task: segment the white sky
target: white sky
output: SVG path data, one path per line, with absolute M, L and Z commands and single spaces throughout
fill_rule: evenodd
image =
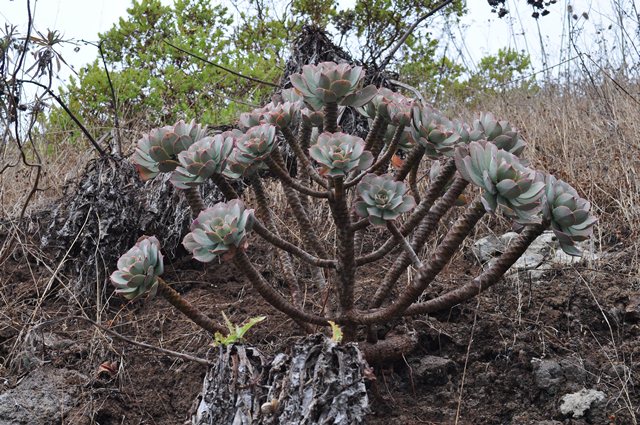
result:
M 566 33 L 567 5 L 572 4 L 574 12 L 580 15 L 584 12 L 588 13 L 590 19 L 581 18 L 573 23 L 583 31 L 577 41 L 582 52 L 595 53 L 602 45 L 595 42 L 603 37 L 596 34 L 599 29 L 603 29 L 604 34 L 611 33 L 607 37 L 606 48 L 610 50 L 615 43 L 617 24 L 610 30 L 606 30 L 610 23 L 612 2 L 601 0 L 576 0 L 571 2 L 559 0 L 559 4 L 550 7 L 551 15 L 539 19 L 540 33 L 535 19 L 530 18 L 531 10 L 523 0 L 507 0 L 511 14 L 509 18 L 498 19 L 496 15 L 491 13 L 486 0 L 468 0 L 469 13 L 463 19 L 460 25 L 448 26 L 453 35 L 454 44 L 449 46 L 448 53 L 459 50 L 463 56 L 456 58 L 470 67 L 484 55 L 495 53 L 500 47 L 512 47 L 529 52 L 532 56 L 534 70 L 543 69 L 541 49 L 541 39 L 548 58 L 548 67 L 568 58 Z M 132 0 L 31 0 L 35 6 L 35 28 L 45 34 L 48 28 L 60 30 L 66 39 L 96 41 L 98 33 L 107 30 L 124 15 Z M 4 22 L 15 24 L 24 32 L 27 20 L 26 11 L 26 0 L 0 0 L 0 25 Z M 77 69 L 97 58 L 97 48 L 79 43 L 80 51 L 75 53 L 71 45 L 61 52 L 66 61 Z M 61 74 L 62 79 L 68 78 L 70 71 L 64 70 Z M 439 28 L 448 28 L 440 23 Z M 352 2 L 347 0 L 343 6 Z M 172 0 L 163 0 L 165 4 Z

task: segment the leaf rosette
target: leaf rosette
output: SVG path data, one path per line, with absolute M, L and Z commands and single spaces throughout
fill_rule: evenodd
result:
M 308 149 L 311 157 L 321 165 L 321 174 L 331 177 L 343 177 L 353 170 L 363 170 L 369 167 L 373 161 L 373 155 L 368 151 L 364 150 L 365 145 L 364 140 L 359 137 L 340 132 L 336 133 L 324 132 L 318 136 L 317 142 Z
M 181 120 L 173 126 L 167 126 L 151 130 L 150 133 L 146 134 L 139 140 L 134 154 L 131 159 L 143 180 L 147 180 L 155 178 L 160 172 L 169 172 L 174 171 L 179 164 L 177 156 L 181 152 L 186 150 L 193 144 L 206 136 L 206 126 L 202 126 L 192 121 L 188 124 Z
M 443 156 L 452 156 L 456 147 L 457 147 L 465 142 L 462 134 L 455 131 L 457 124 L 450 121 L 438 111 L 427 105 L 417 105 L 413 107 L 412 116 L 412 125 L 411 129 L 414 140 L 425 148 L 425 155 L 433 159 L 437 159 Z
M 539 214 L 542 208 L 542 198 L 544 194 L 545 184 L 541 174 L 524 166 L 516 156 L 504 150 L 498 148 L 492 143 L 484 141 L 482 142 L 472 142 L 466 147 L 457 149 L 455 158 L 456 166 L 463 178 L 482 189 L 482 201 L 487 211 L 495 213 L 498 207 L 509 217 L 521 224 L 537 223 L 541 221 Z
M 203 210 L 193 222 L 191 226 L 191 232 L 184 237 L 183 244 L 196 260 L 203 262 L 209 262 L 220 256 L 225 261 L 230 260 L 238 250 L 244 250 L 248 246 L 247 237 L 248 232 L 252 229 L 254 221 L 254 210 L 245 208 L 244 202 L 236 199 L 228 202 L 221 202 L 212 207 Z
M 395 126 L 401 125 L 405 126 L 411 124 L 412 114 L 412 110 L 415 104 L 415 100 L 406 97 L 400 93 L 394 92 L 387 88 L 382 87 L 378 89 L 377 94 L 373 97 L 371 101 L 361 107 L 357 108 L 359 112 L 370 120 L 374 120 L 377 116 L 381 116 L 385 121 Z
M 143 236 L 137 241 L 135 245 L 119 258 L 117 264 L 117 270 L 111 274 L 110 279 L 115 287 L 115 293 L 124 297 L 130 300 L 134 300 L 140 297 L 149 291 L 152 297 L 156 293 L 158 284 L 158 277 L 164 273 L 163 257 L 160 251 L 160 244 L 156 237 L 150 236 Z
M 517 129 L 513 128 L 509 122 L 497 120 L 492 113 L 482 112 L 478 119 L 474 120 L 473 129 L 469 134 L 471 141 L 486 140 L 490 141 L 499 148 L 507 151 L 519 157 L 526 146 Z
M 349 65 L 345 63 L 339 64 L 332 62 L 322 62 L 317 65 L 304 65 L 301 73 L 291 74 L 290 80 L 297 93 L 303 97 L 306 104 L 313 110 L 319 110 L 329 103 L 336 103 L 342 106 L 360 107 L 370 101 L 378 93 L 374 84 L 360 89 L 364 75 L 363 67 Z
M 356 187 L 361 200 L 355 203 L 354 207 L 357 215 L 363 218 L 368 218 L 371 224 L 376 225 L 385 225 L 387 221 L 395 220 L 398 216 L 411 210 L 416 204 L 413 196 L 407 194 L 407 188 L 406 184 L 400 181 L 395 181 L 392 175 L 389 174 L 380 176 L 373 174 L 367 174 Z
M 575 189 L 567 183 L 547 174 L 545 181 L 546 185 L 545 190 L 546 199 L 543 205 L 543 217 L 550 222 L 551 228 L 556 236 L 563 251 L 570 255 L 581 256 L 581 252 L 575 247 L 575 242 L 583 241 L 589 239 L 593 233 L 593 226 L 598 220 L 590 214 L 590 202 L 580 197 Z
M 295 127 L 297 123 L 299 113 L 300 103 L 294 102 L 294 103 L 286 101 L 282 103 L 275 103 L 271 102 L 264 107 L 263 117 L 264 121 L 277 127 L 283 129 L 281 128 Z
M 276 127 L 270 124 L 262 124 L 248 129 L 245 133 L 236 138 L 236 143 L 234 148 L 228 158 L 227 162 L 227 166 L 223 174 L 230 178 L 238 178 L 241 176 L 248 176 L 259 170 L 268 168 L 262 161 L 271 154 L 277 145 L 276 132 Z
M 180 189 L 186 189 L 193 186 L 201 184 L 208 178 L 215 174 L 220 174 L 224 171 L 227 160 L 234 146 L 235 140 L 232 132 L 227 132 L 211 137 L 206 137 L 193 144 L 185 151 L 181 152 L 178 156 L 180 164 L 172 174 L 170 180 L 174 186 Z

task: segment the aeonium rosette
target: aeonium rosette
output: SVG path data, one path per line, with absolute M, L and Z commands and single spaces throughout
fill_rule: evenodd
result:
M 186 151 L 182 151 L 178 156 L 180 164 L 172 174 L 170 180 L 174 186 L 180 189 L 186 189 L 192 186 L 200 184 L 210 177 L 215 174 L 220 174 L 224 171 L 227 160 L 234 146 L 235 140 L 234 132 L 226 132 L 212 137 L 206 137 L 198 141 L 189 147 Z
M 354 206 L 357 215 L 363 218 L 368 218 L 371 224 L 378 225 L 384 225 L 389 221 L 395 220 L 399 215 L 407 212 L 414 208 L 416 204 L 413 196 L 407 194 L 407 188 L 406 184 L 400 181 L 395 181 L 392 175 L 389 174 L 380 176 L 373 174 L 366 174 L 357 186 L 357 191 L 361 199 Z
M 526 146 L 517 129 L 513 128 L 509 122 L 497 120 L 492 113 L 485 112 L 480 114 L 479 118 L 474 121 L 472 130 L 469 134 L 471 141 L 486 140 L 490 141 L 499 148 L 507 151 L 519 157 Z
M 509 217 L 521 224 L 536 223 L 541 221 L 539 214 L 542 208 L 541 200 L 544 193 L 545 184 L 542 180 L 541 174 L 524 166 L 516 156 L 504 150 L 498 148 L 492 143 L 485 141 L 481 142 L 471 142 L 468 146 L 458 149 L 455 156 L 456 166 L 463 178 L 482 189 L 482 201 L 487 211 L 494 213 L 499 208 Z
M 427 105 L 414 105 L 412 115 L 411 129 L 414 140 L 425 148 L 425 156 L 435 159 L 445 156 L 452 156 L 456 147 L 465 142 L 462 134 L 456 131 L 457 123 L 452 123 L 438 111 Z
M 248 245 L 247 234 L 252 229 L 254 221 L 254 210 L 246 209 L 244 203 L 240 200 L 235 199 L 228 202 L 222 202 L 201 212 L 191 225 L 191 232 L 184 237 L 183 244 L 196 260 L 203 262 L 210 262 L 220 255 L 223 261 L 233 258 L 238 250 L 245 250 Z
M 277 146 L 276 131 L 276 127 L 269 124 L 261 124 L 248 129 L 245 133 L 238 136 L 235 141 L 235 146 L 228 158 L 226 169 L 224 171 L 224 175 L 230 178 L 237 178 L 241 176 L 248 176 L 261 169 L 266 169 L 263 160 L 270 155 Z
M 575 242 L 587 240 L 593 234 L 593 226 L 598 220 L 590 214 L 590 202 L 580 197 L 575 189 L 564 181 L 556 179 L 553 175 L 547 175 L 545 181 L 546 185 L 545 192 L 546 199 L 543 205 L 543 217 L 550 222 L 550 226 L 557 238 L 562 249 L 569 255 L 580 256 L 581 252 L 575 247 Z
M 158 283 L 158 277 L 164 273 L 163 257 L 160 251 L 160 244 L 156 237 L 150 236 L 142 236 L 133 247 L 120 257 L 117 263 L 117 270 L 111 274 L 110 279 L 115 287 L 115 293 L 121 295 L 130 300 L 135 300 L 150 290 L 151 296 L 156 294 Z
M 368 151 L 364 150 L 365 145 L 364 141 L 359 137 L 340 132 L 336 133 L 324 132 L 318 136 L 317 142 L 308 149 L 311 157 L 321 165 L 321 174 L 331 177 L 343 177 L 353 170 L 364 170 L 372 164 L 373 160 L 373 155 Z
M 193 144 L 206 136 L 206 126 L 202 126 L 192 121 L 188 124 L 181 120 L 173 126 L 167 126 L 151 130 L 150 133 L 144 135 L 139 141 L 134 154 L 131 159 L 143 180 L 148 180 L 154 178 L 161 172 L 170 172 L 176 169 L 179 164 L 177 157 L 179 153 L 187 149 Z
M 348 106 L 359 107 L 370 101 L 375 95 L 378 89 L 373 85 L 360 89 L 364 76 L 364 70 L 358 66 L 352 66 L 346 63 L 338 64 L 331 62 L 322 62 L 317 65 L 304 65 L 301 73 L 291 74 L 290 80 L 297 93 L 303 97 L 306 104 L 313 110 L 319 110 L 329 103 L 336 103 L 342 106 Z

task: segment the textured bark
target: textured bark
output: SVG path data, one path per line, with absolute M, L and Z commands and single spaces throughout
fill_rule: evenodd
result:
M 185 197 L 168 182 L 170 174 L 159 175 L 155 179 L 145 182 L 141 181 L 133 165 L 128 160 L 96 159 L 89 162 L 77 181 L 67 186 L 64 195 L 53 205 L 41 238 L 41 248 L 48 250 L 57 263 L 66 255 L 64 272 L 74 277 L 70 290 L 83 302 L 94 302 L 98 299 L 105 301 L 109 292 L 106 288 L 112 288 L 107 279 L 115 268 L 118 258 L 135 244 L 136 240 L 143 234 L 154 235 L 161 241 L 163 254 L 168 258 L 176 258 L 184 253 L 181 242 L 192 221 L 192 214 Z M 223 195 L 211 181 L 199 186 L 205 205 L 212 205 L 223 200 Z
M 218 332 L 225 334 L 229 331 L 205 315 L 185 299 L 176 291 L 161 279 L 159 279 L 158 289 L 158 293 L 163 296 L 166 300 L 182 313 L 195 323 L 212 334 Z
M 185 197 L 187 201 L 192 213 L 192 217 L 195 218 L 199 215 L 199 213 L 205 209 L 205 207 L 201 195 L 200 195 L 198 187 L 194 186 L 184 190 Z
M 338 117 L 338 106 L 336 102 L 332 102 L 326 104 L 324 108 L 324 130 L 327 132 L 334 133 L 338 131 L 338 123 L 337 125 Z
M 421 160 L 425 154 L 426 150 L 421 144 L 417 144 L 411 151 L 408 155 L 402 167 L 395 173 L 394 178 L 397 181 L 403 181 L 409 173 Z
M 345 194 L 342 177 L 333 179 L 334 189 L 334 196 L 329 202 L 334 221 L 336 225 L 336 244 L 337 256 L 339 261 L 338 268 L 338 298 L 341 316 L 347 316 L 353 307 L 354 295 L 355 273 L 356 269 L 354 255 L 354 233 L 351 229 L 351 224 L 350 217 L 345 197 L 346 193 Z M 345 339 L 349 341 L 355 337 L 355 327 L 346 324 L 344 331 Z
M 365 416 L 370 410 L 365 384 L 366 362 L 355 344 L 338 345 L 322 335 L 314 335 L 301 340 L 292 346 L 290 353 L 280 353 L 269 362 L 254 348 L 243 346 L 217 347 L 217 365 L 211 368 L 204 379 L 203 392 L 195 415 L 192 420 L 192 425 L 264 425 L 287 424 L 310 425 L 324 424 L 329 425 L 356 425 L 365 423 Z
M 527 226 L 514 242 L 510 244 L 508 249 L 486 270 L 474 279 L 461 287 L 426 302 L 414 304 L 406 310 L 405 315 L 412 315 L 432 313 L 448 309 L 477 295 L 483 291 L 497 283 L 504 274 L 524 253 L 528 247 L 538 236 L 544 232 L 546 226 L 538 224 Z
M 443 240 L 435 250 L 427 262 L 420 268 L 414 281 L 404 288 L 397 300 L 385 308 L 366 314 L 356 311 L 351 319 L 362 324 L 373 324 L 382 323 L 403 314 L 408 307 L 417 300 L 422 293 L 448 262 L 477 222 L 486 212 L 481 202 L 477 201 L 461 216 L 451 228 Z

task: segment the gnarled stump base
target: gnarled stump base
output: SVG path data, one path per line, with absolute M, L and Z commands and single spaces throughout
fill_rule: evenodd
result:
M 323 424 L 350 425 L 364 423 L 364 418 L 370 409 L 365 384 L 366 362 L 355 344 L 339 345 L 322 335 L 314 335 L 297 342 L 292 348 L 290 354 L 279 353 L 269 364 L 256 348 L 244 346 L 219 347 L 217 365 L 211 368 L 205 377 L 202 398 L 192 421 L 193 425 L 228 425 Z

